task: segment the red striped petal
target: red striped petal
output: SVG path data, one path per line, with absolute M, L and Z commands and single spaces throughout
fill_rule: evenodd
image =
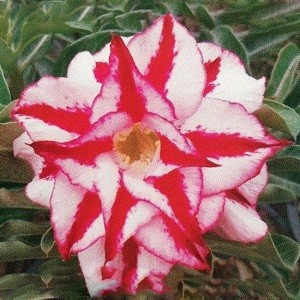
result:
M 193 113 L 201 101 L 203 91 L 205 83 L 205 71 L 201 55 L 194 37 L 171 15 L 168 14 L 157 19 L 150 28 L 146 29 L 145 31 L 134 36 L 129 43 L 128 47 L 140 72 L 149 80 L 154 87 L 171 101 L 175 108 L 176 115 L 179 120 L 184 119 Z
M 165 175 L 160 177 L 154 178 L 152 183 L 156 189 L 167 196 L 170 205 L 180 225 L 186 230 L 186 234 L 195 242 L 199 242 L 198 238 L 201 234 L 201 230 L 198 221 L 195 216 L 195 214 L 199 207 L 201 199 L 200 195 L 202 183 L 200 170 L 196 168 L 190 168 L 190 170 L 182 169 L 176 169 Z M 196 203 L 191 202 L 196 200 Z
M 80 187 L 72 185 L 65 175 L 58 174 L 55 183 L 50 203 L 51 209 L 51 220 L 53 227 L 55 239 L 57 242 L 60 253 L 65 259 L 69 258 L 71 252 L 78 252 L 89 246 L 101 236 L 104 235 L 104 228 L 103 219 L 101 215 L 101 203 L 97 194 L 87 191 Z
M 144 117 L 142 124 L 146 127 L 150 128 L 155 131 L 158 136 L 160 140 L 160 159 L 166 164 L 172 164 L 177 165 L 182 167 L 185 166 L 203 166 L 212 167 L 217 166 L 211 162 L 205 157 L 200 154 L 191 144 L 180 132 L 173 124 L 163 119 L 156 115 L 149 114 Z

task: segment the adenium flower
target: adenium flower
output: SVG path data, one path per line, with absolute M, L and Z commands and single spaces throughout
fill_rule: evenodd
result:
M 267 133 L 252 112 L 261 106 L 264 90 L 264 79 L 257 80 L 248 76 L 242 63 L 236 55 L 210 43 L 197 43 L 184 27 L 170 14 L 157 19 L 150 28 L 127 39 L 113 34 L 111 43 L 95 54 L 84 52 L 77 54 L 70 64 L 66 78 L 44 77 L 24 90 L 11 116 L 23 126 L 25 133 L 14 142 L 15 154 L 30 162 L 36 175 L 25 191 L 32 201 L 50 207 L 54 236 L 61 255 L 66 259 L 73 253 L 78 253 L 80 264 L 91 296 L 119 290 L 132 294 L 145 289 L 163 292 L 166 288 L 164 279 L 172 267 L 178 264 L 200 270 L 210 269 L 207 261 L 208 249 L 202 237 L 205 232 L 212 230 L 225 237 L 236 241 L 253 242 L 264 236 L 268 229 L 255 210 L 256 199 L 266 182 L 265 161 L 288 142 L 276 139 Z

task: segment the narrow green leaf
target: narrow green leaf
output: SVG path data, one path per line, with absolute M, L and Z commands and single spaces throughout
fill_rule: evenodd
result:
M 293 178 L 288 178 L 288 177 L 285 173 L 281 175 L 277 174 L 270 174 L 269 180 L 271 184 L 272 183 L 273 183 L 292 192 L 296 195 L 300 196 L 300 183 L 296 180 Z M 297 177 L 299 181 L 299 176 L 297 176 Z
M 34 203 L 28 199 L 25 195 L 24 190 L 8 190 L 4 188 L 0 188 L 0 208 L 11 208 L 32 209 L 47 209 L 43 207 Z
M 212 32 L 215 40 L 218 44 L 226 49 L 230 50 L 237 54 L 242 60 L 247 68 L 249 69 L 249 61 L 248 57 L 247 52 L 243 44 L 237 38 L 229 27 L 225 25 L 223 25 L 216 27 Z
M 135 32 L 142 30 L 142 21 L 143 21 L 148 18 L 149 11 L 147 10 L 140 10 L 136 11 L 133 11 L 122 14 L 117 15 L 115 18 L 116 21 L 121 30 L 130 31 L 137 31 Z
M 297 201 L 297 198 L 295 194 L 289 190 L 279 185 L 268 183 L 266 187 L 261 195 L 260 194 L 259 200 L 260 202 L 269 204 L 278 203 L 285 203 L 295 201 Z
M 11 119 L 10 115 L 12 110 L 16 104 L 17 100 L 14 100 L 12 101 L 7 105 L 1 109 L 0 110 L 0 123 L 10 122 L 11 120 Z
M 52 257 L 60 256 L 55 248 L 47 255 L 44 253 L 40 247 L 36 247 L 30 246 L 20 241 L 15 240 L 17 241 L 10 241 L 0 242 L 0 262 L 4 262 L 21 260 L 30 259 L 39 259 L 54 256 Z
M 286 267 L 288 269 L 293 270 L 296 266 L 300 256 L 300 244 L 299 244 L 289 237 L 277 234 L 276 235 L 275 233 L 271 235 L 273 243 L 283 263 Z
M 293 145 L 285 148 L 277 154 L 277 156 L 272 159 L 268 160 L 268 165 L 269 171 L 273 173 L 274 174 L 276 174 L 284 172 L 298 172 L 300 176 L 300 145 Z
M 39 275 L 28 274 L 24 273 L 17 273 L 15 274 L 10 274 L 0 277 L 0 290 L 10 290 L 17 289 L 25 285 L 30 284 L 30 283 L 35 285 L 36 286 L 40 286 L 44 285 Z
M 300 50 L 294 43 L 289 43 L 279 52 L 277 60 L 274 66 L 268 86 L 266 92 L 266 96 L 270 97 L 282 103 L 292 90 L 294 87 L 299 77 L 300 51 Z
M 2 224 L 0 224 L 0 236 L 1 236 L 5 239 L 22 235 L 43 235 L 49 226 L 48 221 L 46 224 L 30 222 L 29 221 L 17 220 L 10 220 Z
M 211 15 L 209 13 L 207 9 L 204 5 L 202 5 L 199 3 L 190 3 L 192 4 L 187 3 L 187 5 L 191 11 L 192 11 L 195 16 L 197 21 L 201 24 L 202 24 L 209 29 L 211 29 L 215 27 L 215 22 Z
M 170 12 L 175 15 L 186 16 L 184 17 L 194 18 L 194 16 L 192 12 L 188 6 L 187 5 L 185 1 L 177 0 L 166 0 L 168 1 L 163 1 L 163 3 L 166 8 L 168 12 Z
M 17 59 L 15 54 L 8 46 L 5 42 L 5 41 L 0 38 L 0 64 L 1 66 L 4 70 L 9 72 L 15 69 L 17 65 Z
M 52 250 L 55 244 L 54 238 L 53 237 L 52 228 L 50 227 L 43 235 L 41 239 L 40 246 L 43 252 L 48 256 L 48 255 Z
M 285 40 L 289 39 L 292 35 L 298 33 L 300 28 L 300 20 L 294 20 L 296 21 L 287 22 L 278 25 L 268 26 L 265 28 L 258 30 L 254 30 L 252 31 L 243 38 L 243 41 L 247 49 L 251 52 L 253 47 L 257 47 L 257 44 L 259 44 L 261 48 L 263 44 L 265 39 L 267 44 L 269 44 L 272 39 L 276 39 L 281 38 L 282 41 Z
M 287 237 L 278 235 L 272 235 L 268 234 L 263 240 L 258 243 L 249 245 L 224 240 L 214 237 L 209 236 L 206 240 L 212 251 L 216 253 L 225 254 L 231 256 L 235 256 L 247 259 L 254 261 L 272 265 L 287 269 L 292 270 L 294 269 L 298 261 L 300 254 L 300 246 L 298 243 Z
M 10 103 L 11 99 L 10 92 L 2 69 L 0 65 L 0 104 L 5 105 Z
M 264 104 L 260 109 L 255 112 L 256 117 L 257 116 L 264 126 L 280 131 L 296 139 L 300 131 L 300 117 L 298 113 L 293 109 L 281 103 L 271 100 L 265 99 Z

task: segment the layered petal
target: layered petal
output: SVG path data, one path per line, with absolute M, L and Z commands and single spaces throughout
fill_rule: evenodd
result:
M 114 260 L 105 264 L 104 249 L 104 238 L 100 238 L 97 242 L 87 249 L 78 253 L 79 262 L 84 275 L 85 279 L 90 295 L 94 297 L 104 295 L 113 291 L 118 291 L 133 294 L 150 289 L 156 292 L 161 293 L 166 290 L 164 279 L 171 269 L 172 265 L 147 251 L 144 247 L 140 245 L 133 239 L 129 240 L 122 252 L 117 255 Z
M 162 118 L 157 115 L 152 114 L 148 114 L 143 118 L 142 122 L 143 126 L 153 129 L 159 138 L 160 142 L 160 160 L 165 164 L 170 164 L 180 166 L 206 166 L 211 167 L 216 165 L 211 162 L 203 156 L 201 154 L 190 142 L 173 124 Z
M 243 63 L 237 55 L 214 44 L 210 43 L 199 43 L 198 46 L 202 54 L 207 77 L 206 85 L 204 92 L 204 96 L 210 98 L 215 98 L 232 102 L 236 102 L 241 104 L 246 108 L 248 112 L 252 112 L 258 109 L 262 104 L 265 87 L 265 77 L 257 80 L 247 74 Z
M 205 270 L 209 269 L 209 265 L 206 263 L 205 258 L 208 254 L 208 250 L 205 244 L 199 245 L 193 243 L 184 233 L 176 223 L 169 218 L 162 215 L 158 215 L 151 220 L 151 221 L 140 228 L 137 232 L 135 236 L 136 241 L 151 253 L 174 265 L 178 264 L 187 266 L 192 268 Z
M 61 254 L 64 258 L 69 258 L 70 254 L 81 251 L 89 246 L 105 234 L 102 212 L 101 201 L 97 194 L 86 190 L 79 186 L 74 186 L 63 173 L 57 173 L 50 203 L 51 209 L 51 222 L 53 227 L 55 239 Z
M 196 113 L 187 120 L 181 129 L 187 138 L 189 138 L 197 150 L 218 166 L 210 168 L 203 168 L 204 195 L 218 194 L 222 191 L 240 186 L 244 182 L 258 175 L 266 160 L 278 150 L 289 143 L 286 141 L 281 141 L 268 134 L 259 122 L 254 116 L 247 113 L 243 106 L 216 99 L 203 99 Z
M 201 227 L 202 231 L 202 233 L 205 233 L 212 230 L 217 225 L 222 214 L 223 214 L 226 198 L 224 193 L 221 193 L 216 195 L 204 197 L 201 201 L 200 207 L 198 212 L 196 216 Z
M 266 186 L 268 178 L 268 173 L 266 164 L 264 164 L 259 174 L 253 178 L 247 181 L 240 186 L 236 189 L 239 194 L 245 199 L 247 200 L 250 205 L 255 205 L 258 199 L 258 197 Z
M 98 87 L 82 85 L 66 78 L 54 78 L 49 76 L 41 79 L 36 83 L 26 88 L 23 92 L 17 104 L 12 113 L 13 118 L 22 124 L 30 138 L 35 141 L 40 140 L 44 140 L 67 141 L 77 137 L 88 129 L 90 125 L 91 105 L 95 97 L 99 92 Z
M 261 219 L 258 213 L 249 205 L 240 203 L 231 199 L 228 196 L 225 203 L 223 212 L 214 231 L 219 234 L 223 238 L 235 241 L 246 243 L 257 242 L 265 236 L 268 230 L 267 224 L 263 221 Z
M 144 78 L 138 70 L 128 49 L 121 38 L 115 35 L 112 40 L 111 45 L 110 64 L 110 74 L 106 79 L 101 90 L 101 94 L 97 97 L 93 106 L 93 113 L 92 120 L 95 121 L 107 113 L 114 111 L 123 111 L 129 114 L 135 123 L 140 122 L 145 114 L 148 112 L 157 113 L 169 120 L 174 120 L 175 117 L 172 103 L 155 90 Z
M 201 55 L 194 38 L 191 35 L 174 17 L 169 14 L 157 19 L 152 26 L 143 32 L 136 35 L 130 40 L 128 46 L 138 68 L 145 77 L 159 92 L 167 97 L 173 103 L 178 119 L 184 119 L 194 112 L 201 100 L 202 94 L 206 80 L 205 71 Z
M 48 207 L 50 206 L 50 199 L 52 192 L 54 183 L 54 179 L 51 177 L 46 177 L 42 178 L 41 175 L 44 161 L 43 158 L 38 155 L 34 152 L 33 148 L 29 146 L 31 140 L 27 133 L 25 132 L 15 139 L 13 143 L 14 155 L 19 157 L 29 162 L 35 174 L 35 175 L 31 182 L 26 186 L 25 191 L 26 195 L 34 202 L 43 206 Z

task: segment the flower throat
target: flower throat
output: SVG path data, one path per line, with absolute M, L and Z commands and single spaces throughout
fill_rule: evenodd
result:
M 149 164 L 152 160 L 155 154 L 160 142 L 158 137 L 155 132 L 147 128 L 141 128 L 141 123 L 135 123 L 131 129 L 122 132 L 116 133 L 114 140 L 114 149 L 118 154 L 123 162 L 129 165 L 136 161 L 141 161 Z

